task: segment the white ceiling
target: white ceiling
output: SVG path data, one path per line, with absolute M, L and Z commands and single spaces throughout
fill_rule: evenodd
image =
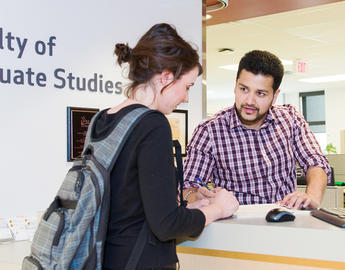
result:
M 299 59 L 307 64 L 306 73 L 295 73 L 285 75 L 281 86 L 281 93 L 327 89 L 328 87 L 345 89 L 345 81 L 312 84 L 298 81 L 298 79 L 322 76 L 345 74 L 345 1 L 340 2 L 265 16 L 210 26 L 207 27 L 206 69 L 208 102 L 223 102 L 228 99 L 232 99 L 235 82 L 236 72 L 219 68 L 219 66 L 237 64 L 245 53 L 254 49 L 267 50 L 286 60 L 294 60 Z M 230 48 L 235 51 L 231 54 L 218 52 L 218 48 Z M 285 66 L 286 70 L 293 71 L 293 65 Z

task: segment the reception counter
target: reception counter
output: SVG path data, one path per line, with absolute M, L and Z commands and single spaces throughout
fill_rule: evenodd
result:
M 293 222 L 269 223 L 265 220 L 266 213 L 277 205 L 250 205 L 240 207 L 239 211 L 231 218 L 219 221 L 209 225 L 198 239 L 194 241 L 186 241 L 178 245 L 178 251 L 181 265 L 183 270 L 204 269 L 278 269 L 325 269 L 345 269 L 345 229 L 334 226 L 311 216 L 309 211 L 295 211 L 296 218 Z
M 322 221 L 310 216 L 309 211 L 295 211 L 296 218 L 293 222 L 275 223 L 268 223 L 265 219 L 266 213 L 277 205 L 252 205 L 247 206 L 240 206 L 239 210 L 233 217 L 215 222 L 206 227 L 199 239 L 185 241 L 179 244 L 177 248 L 179 254 L 181 270 L 200 270 L 249 269 L 278 270 L 317 269 L 345 269 L 345 230 Z M 20 270 L 23 257 L 30 253 L 30 241 L 19 241 L 0 244 L 0 269 L 13 270 Z
M 31 243 L 30 241 L 12 241 L 14 242 L 0 243 L 0 269 L 3 270 L 20 270 L 22 261 L 25 256 L 29 255 L 30 251 Z

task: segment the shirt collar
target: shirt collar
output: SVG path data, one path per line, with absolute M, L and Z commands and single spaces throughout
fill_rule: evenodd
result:
M 230 129 L 232 129 L 238 127 L 238 126 L 242 126 L 242 124 L 238 117 L 237 112 L 236 114 L 235 104 L 234 104 L 230 111 L 230 115 L 228 116 L 230 116 L 229 123 Z
M 264 128 L 270 125 L 270 124 L 277 123 L 277 118 L 274 112 L 274 107 L 271 107 L 269 110 L 267 115 L 263 123 L 260 128 Z

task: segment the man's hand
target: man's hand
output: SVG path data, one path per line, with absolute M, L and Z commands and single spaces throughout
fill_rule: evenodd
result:
M 325 172 L 322 168 L 316 167 L 311 167 L 307 170 L 306 175 L 307 185 L 306 192 L 300 192 L 296 191 L 285 196 L 281 202 L 279 202 L 280 205 L 285 207 L 298 209 L 305 208 L 319 208 L 322 198 L 327 182 L 327 176 Z
M 283 200 L 277 203 L 283 206 L 289 208 L 301 209 L 304 208 L 312 208 L 314 209 L 319 207 L 320 203 L 315 200 L 312 196 L 304 192 L 295 191 L 295 192 L 289 194 L 285 196 Z

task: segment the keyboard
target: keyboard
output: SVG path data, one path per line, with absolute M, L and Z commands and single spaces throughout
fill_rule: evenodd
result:
M 313 210 L 309 213 L 313 216 L 329 223 L 340 227 L 345 228 L 345 209 L 341 208 L 320 208 L 318 209 Z

